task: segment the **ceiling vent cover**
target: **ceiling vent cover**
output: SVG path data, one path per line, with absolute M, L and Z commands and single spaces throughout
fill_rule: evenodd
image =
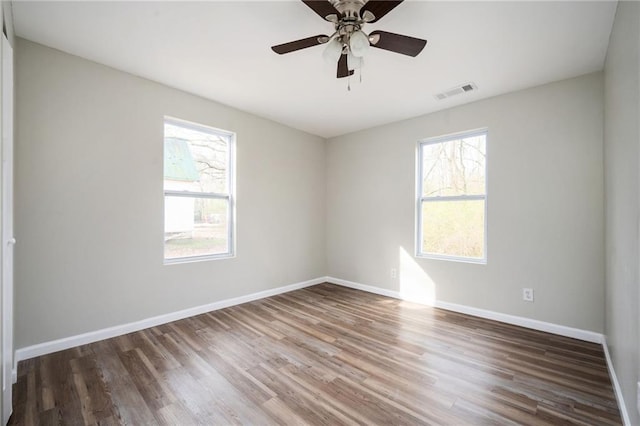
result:
M 435 94 L 435 98 L 438 100 L 443 100 L 450 97 L 464 93 L 470 92 L 476 90 L 477 90 L 477 85 L 472 82 L 467 82 L 469 83 L 464 83 L 457 86 L 449 89 L 440 93 Z

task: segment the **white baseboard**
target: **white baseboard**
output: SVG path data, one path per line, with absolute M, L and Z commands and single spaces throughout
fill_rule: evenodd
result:
M 19 361 L 122 335 L 208 312 L 260 299 L 327 282 L 346 287 L 393 298 L 421 303 L 403 296 L 397 291 L 372 286 L 327 276 L 285 286 L 207 304 L 138 321 L 26 347 L 16 350 L 12 372 L 12 383 L 17 381 L 17 365 Z M 599 333 L 555 324 L 447 302 L 435 301 L 434 307 L 479 317 L 582 340 L 602 344 L 609 372 L 623 420 L 625 426 L 631 426 L 630 420 L 609 352 L 605 337 Z
M 556 324 L 492 311 L 461 305 L 445 302 L 437 301 L 435 306 L 439 308 L 506 323 L 536 330 L 590 342 L 601 344 L 604 336 L 600 333 Z
M 603 343 L 603 335 L 599 333 L 536 320 L 463 305 L 439 301 L 435 301 L 433 305 L 434 307 L 506 323 L 536 330 L 573 338 L 594 343 Z M 400 292 L 331 277 L 326 277 L 326 281 L 332 283 L 343 286 L 398 299 L 421 303 L 425 302 L 413 299 L 403 296 Z
M 237 297 L 165 314 L 129 323 L 55 340 L 21 348 L 16 350 L 14 358 L 14 374 L 16 374 L 18 362 L 24 360 L 86 344 L 122 335 L 208 312 L 280 294 L 322 283 L 326 281 L 326 276 L 315 279 Z
M 631 422 L 622 393 L 620 385 L 616 375 L 607 345 L 606 338 L 604 338 L 602 344 L 610 377 L 612 382 L 615 394 L 620 412 L 625 426 L 631 426 Z
M 385 289 L 332 277 L 320 277 L 315 279 L 207 304 L 142 320 L 38 344 L 18 349 L 15 353 L 13 374 L 15 378 L 18 362 L 38 356 L 114 337 L 208 312 L 280 294 L 326 282 L 385 296 L 420 303 L 420 301 L 405 297 L 397 291 Z M 603 343 L 603 335 L 598 333 L 512 315 L 456 304 L 436 300 L 435 307 L 533 329 L 596 343 Z

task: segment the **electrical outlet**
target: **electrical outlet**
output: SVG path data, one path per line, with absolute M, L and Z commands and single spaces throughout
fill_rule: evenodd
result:
M 391 268 L 390 273 L 390 275 L 392 279 L 396 279 L 397 277 L 397 269 L 395 268 Z
M 534 290 L 531 288 L 523 288 L 522 291 L 522 296 L 523 300 L 529 302 L 533 302 L 534 300 Z

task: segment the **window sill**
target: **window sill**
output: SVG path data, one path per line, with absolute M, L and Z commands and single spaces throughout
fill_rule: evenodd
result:
M 232 253 L 228 254 L 212 255 L 197 256 L 185 257 L 168 259 L 164 259 L 163 264 L 166 265 L 171 265 L 187 263 L 191 263 L 208 261 L 215 260 L 231 259 L 237 257 Z
M 425 254 L 419 253 L 414 256 L 419 259 L 441 260 L 462 263 L 466 263 L 484 265 L 488 264 L 486 258 L 477 259 L 479 258 L 473 258 L 450 256 L 445 255 L 429 254 Z

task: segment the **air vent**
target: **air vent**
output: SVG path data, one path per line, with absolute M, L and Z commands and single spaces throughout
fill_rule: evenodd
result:
M 443 100 L 450 97 L 464 93 L 473 91 L 478 89 L 477 88 L 476 84 L 472 82 L 464 83 L 453 88 L 447 90 L 440 93 L 435 94 L 435 98 L 438 100 Z

